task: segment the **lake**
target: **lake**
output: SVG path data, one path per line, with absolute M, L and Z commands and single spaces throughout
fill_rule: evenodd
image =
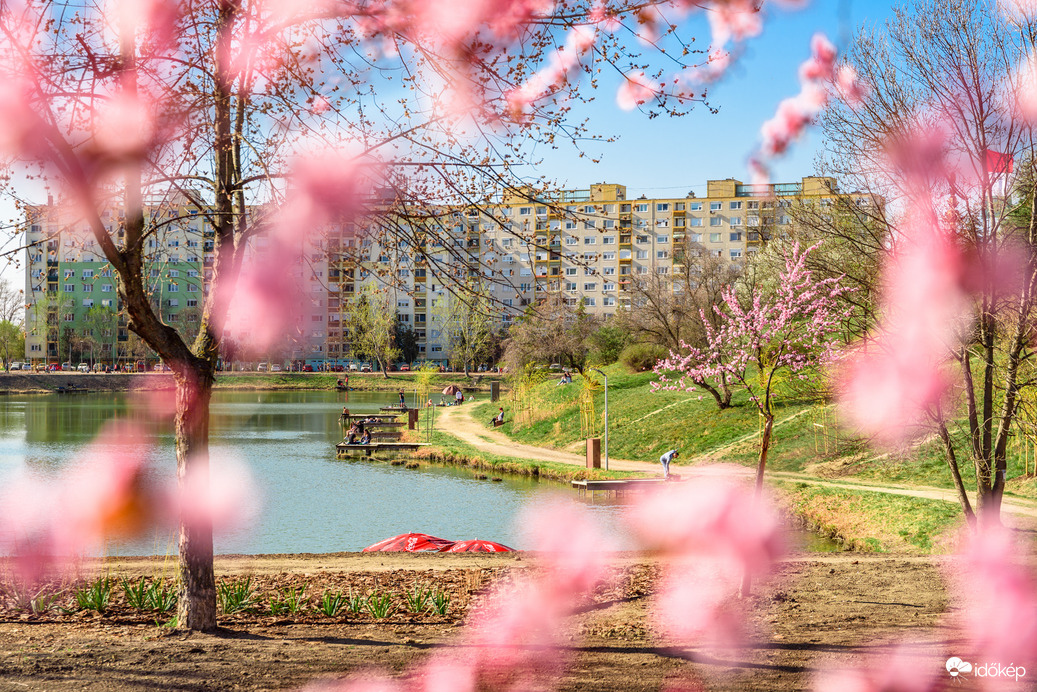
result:
M 453 539 L 484 538 L 522 549 L 526 542 L 514 523 L 524 506 L 560 492 L 572 501 L 580 501 L 562 484 L 510 477 L 501 482 L 480 481 L 465 469 L 430 467 L 411 470 L 381 462 L 337 461 L 334 447 L 342 438 L 339 416 L 344 405 L 354 412 L 377 412 L 380 406 L 397 401 L 395 393 L 288 391 L 268 392 L 217 392 L 212 401 L 210 439 L 214 470 L 230 455 L 249 468 L 257 486 L 261 510 L 249 529 L 216 536 L 216 552 L 248 554 L 353 551 L 395 534 L 418 531 Z M 107 420 L 124 417 L 144 423 L 155 436 L 157 442 L 148 461 L 154 479 L 172 479 L 176 470 L 170 425 L 153 422 L 148 411 L 132 394 L 100 393 L 0 397 L 0 477 L 21 468 L 43 476 L 55 476 L 75 461 Z M 175 538 L 171 533 L 132 544 L 108 546 L 111 554 L 175 554 Z M 595 505 L 591 510 L 609 523 L 620 510 L 613 505 Z

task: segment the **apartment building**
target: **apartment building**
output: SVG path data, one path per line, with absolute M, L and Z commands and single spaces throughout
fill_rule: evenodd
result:
M 65 207 L 51 203 L 29 209 L 26 236 L 26 360 L 35 363 L 60 362 L 72 359 L 87 359 L 112 366 L 129 361 L 155 359 L 136 337 L 129 334 L 118 293 L 118 279 L 84 222 Z M 150 223 L 160 229 L 145 240 L 145 272 L 153 308 L 164 321 L 188 334 L 197 331 L 206 289 L 207 272 L 212 263 L 212 232 L 201 217 L 183 205 L 155 204 L 145 210 Z M 117 209 L 103 211 L 101 220 L 116 242 L 124 241 Z
M 746 260 L 773 236 L 792 228 L 798 205 L 834 205 L 837 199 L 849 197 L 858 205 L 874 203 L 867 194 L 840 192 L 834 178 L 806 177 L 796 183 L 749 185 L 733 179 L 707 181 L 705 196 L 628 199 L 625 185 L 606 183 L 544 195 L 525 190 L 510 191 L 493 205 L 429 207 L 420 216 L 372 218 L 313 231 L 300 249 L 302 265 L 285 268 L 302 288 L 297 321 L 270 357 L 298 364 L 345 364 L 351 361 L 349 307 L 362 290 L 375 290 L 398 321 L 414 329 L 420 360 L 444 364 L 450 354 L 445 320 L 463 301 L 464 288 L 480 291 L 505 326 L 544 296 L 561 293 L 573 307 L 582 301 L 588 313 L 605 317 L 621 309 L 634 309 L 632 286 L 650 274 L 673 280 L 674 290 L 680 290 L 684 254 L 707 252 L 737 264 Z M 103 358 L 118 362 L 137 357 L 120 311 L 113 275 L 88 232 L 64 221 L 52 205 L 36 209 L 28 231 L 27 318 L 27 358 L 34 361 L 63 359 L 72 338 L 96 341 Z M 168 323 L 188 332 L 196 324 L 212 261 L 212 231 L 195 209 L 177 203 L 149 206 L 150 219 L 165 221 L 148 242 L 148 270 L 154 306 Z M 247 346 L 249 324 L 229 324 L 231 335 Z M 268 251 L 264 238 L 256 238 L 249 250 L 254 258 Z M 100 307 L 113 310 L 112 327 L 101 327 Z M 110 230 L 119 220 L 114 212 L 103 217 Z

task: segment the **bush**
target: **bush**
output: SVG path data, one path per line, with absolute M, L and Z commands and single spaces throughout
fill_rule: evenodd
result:
M 638 372 L 651 370 L 659 360 L 667 357 L 669 352 L 665 347 L 655 344 L 639 343 L 641 344 L 632 344 L 624 348 L 620 355 L 620 360 L 631 372 Z

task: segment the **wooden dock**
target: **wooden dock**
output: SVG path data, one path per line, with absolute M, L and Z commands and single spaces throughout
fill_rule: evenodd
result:
M 339 417 L 348 420 L 352 420 L 374 418 L 381 420 L 387 420 L 389 421 L 394 420 L 399 417 L 399 414 L 385 413 L 350 413 L 349 415 L 343 414 Z
M 356 444 L 348 445 L 343 442 L 336 445 L 337 455 L 339 459 L 362 457 L 370 457 L 375 454 L 387 453 L 394 456 L 402 452 L 410 452 L 430 445 L 426 443 L 404 442 L 380 442 L 363 445 Z
M 572 486 L 578 490 L 581 496 L 588 495 L 592 497 L 597 493 L 604 492 L 606 497 L 614 497 L 659 486 L 666 483 L 681 482 L 680 476 L 672 475 L 668 480 L 660 477 L 650 478 L 637 478 L 610 480 L 575 480 L 571 481 Z

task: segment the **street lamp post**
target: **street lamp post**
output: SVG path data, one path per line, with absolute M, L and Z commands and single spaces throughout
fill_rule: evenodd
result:
M 609 469 L 608 443 L 609 431 L 608 400 L 608 383 L 607 376 L 602 370 L 595 368 L 589 368 L 592 370 L 602 375 L 604 379 L 605 393 L 605 399 L 604 403 L 605 407 L 605 424 L 604 447 L 605 470 Z

